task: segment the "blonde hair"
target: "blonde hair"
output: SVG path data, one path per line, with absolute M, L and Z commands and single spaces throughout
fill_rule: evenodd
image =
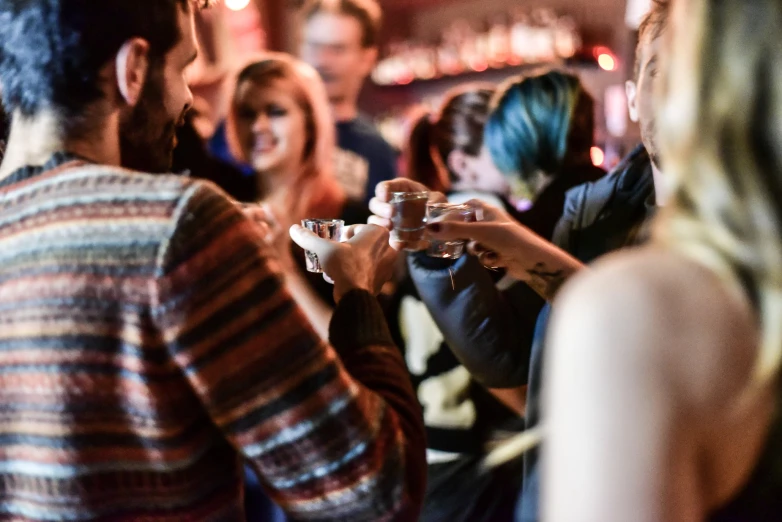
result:
M 334 154 L 336 147 L 335 128 L 324 84 L 315 69 L 290 55 L 282 53 L 264 53 L 237 74 L 232 105 L 227 122 L 228 141 L 232 154 L 244 162 L 249 162 L 238 143 L 236 131 L 236 112 L 235 99 L 241 85 L 247 82 L 264 86 L 280 80 L 289 81 L 294 88 L 292 95 L 304 113 L 307 121 L 307 143 L 301 169 L 296 173 L 287 198 L 287 209 L 296 220 L 305 217 L 319 218 L 334 217 L 321 215 L 334 207 L 334 202 L 340 202 L 346 198 L 333 173 Z
M 782 356 L 782 41 L 782 2 L 767 0 L 688 0 L 675 2 L 674 11 L 674 28 L 667 55 L 666 77 L 658 101 L 659 140 L 671 198 L 655 230 L 655 239 L 714 269 L 729 285 L 739 282 L 756 302 L 761 327 L 761 342 L 749 395 L 777 376 Z

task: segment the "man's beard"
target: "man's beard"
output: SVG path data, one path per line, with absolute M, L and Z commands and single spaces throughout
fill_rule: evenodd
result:
M 151 67 L 149 77 L 143 89 L 138 102 L 120 121 L 120 142 L 122 166 L 129 169 L 151 173 L 163 173 L 170 172 L 177 128 L 184 120 L 185 109 L 177 120 L 170 119 L 165 108 L 162 67 Z
M 660 169 L 660 162 L 659 151 L 657 146 L 656 125 L 652 122 L 648 122 L 641 130 L 641 132 L 644 144 L 651 161 L 656 168 Z

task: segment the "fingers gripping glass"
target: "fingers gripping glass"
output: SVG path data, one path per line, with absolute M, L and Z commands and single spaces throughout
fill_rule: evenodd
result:
M 340 220 L 316 219 L 306 219 L 302 221 L 302 226 L 314 233 L 321 238 L 337 242 L 341 241 L 344 225 L 344 221 Z M 324 272 L 317 255 L 313 252 L 305 251 L 306 268 L 308 272 L 317 273 L 322 273 Z
M 440 203 L 432 203 L 427 206 L 427 218 L 429 222 L 436 219 L 452 221 L 471 222 L 476 221 L 476 214 L 475 209 L 467 205 Z M 449 259 L 458 259 L 463 255 L 465 248 L 466 240 L 448 241 L 443 241 L 431 239 L 427 254 L 431 257 Z

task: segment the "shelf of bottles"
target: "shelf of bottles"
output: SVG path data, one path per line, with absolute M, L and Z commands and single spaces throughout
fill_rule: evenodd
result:
M 510 15 L 503 13 L 491 17 L 478 30 L 467 20 L 459 20 L 448 26 L 436 44 L 413 40 L 390 43 L 388 56 L 378 63 L 372 75 L 374 83 L 381 86 L 406 85 L 416 81 L 424 81 L 495 69 L 528 65 L 561 64 L 574 57 L 582 50 L 582 39 L 575 22 L 570 16 L 561 16 L 549 9 L 539 9 L 529 12 L 517 8 Z

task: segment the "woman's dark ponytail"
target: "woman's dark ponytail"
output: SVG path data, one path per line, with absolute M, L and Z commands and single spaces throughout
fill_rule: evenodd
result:
M 435 130 L 435 126 L 432 122 L 431 115 L 427 113 L 419 118 L 413 126 L 408 140 L 407 163 L 407 177 L 426 185 L 430 190 L 443 192 L 449 189 L 448 172 L 441 172 L 432 154 L 435 153 L 433 137 Z

